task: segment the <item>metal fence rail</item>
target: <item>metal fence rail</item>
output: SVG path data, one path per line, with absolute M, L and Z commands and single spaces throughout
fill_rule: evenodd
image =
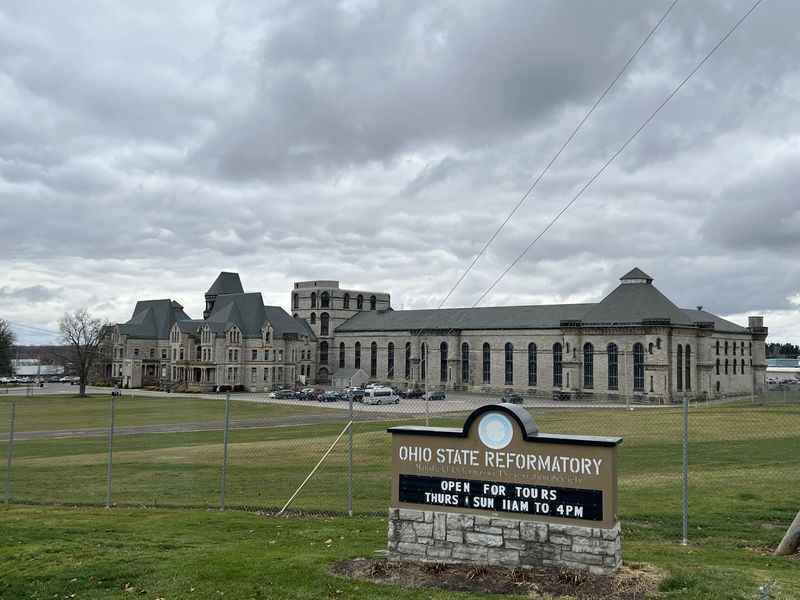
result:
M 459 426 L 466 415 L 480 405 L 498 401 L 496 396 L 453 394 L 447 401 L 401 400 L 398 405 L 372 406 L 343 401 L 332 403 L 269 400 L 263 395 L 203 397 L 156 396 L 132 392 L 120 397 L 92 396 L 86 399 L 10 395 L 0 398 L 0 444 L 4 501 L 22 503 L 115 506 L 167 506 L 255 510 L 273 513 L 282 510 L 331 514 L 385 514 L 390 494 L 390 442 L 386 427 L 411 422 Z M 696 401 L 692 397 L 673 405 L 642 404 L 636 397 L 591 397 L 560 401 L 531 395 L 524 400 L 543 432 L 623 436 L 619 474 L 620 517 L 634 523 L 655 519 L 674 524 L 674 541 L 687 543 L 694 527 L 720 519 L 734 510 L 746 514 L 751 502 L 770 500 L 780 506 L 800 465 L 800 391 L 782 388 L 762 395 Z M 694 500 L 713 496 L 719 507 L 692 514 Z M 736 461 L 746 453 L 747 465 Z

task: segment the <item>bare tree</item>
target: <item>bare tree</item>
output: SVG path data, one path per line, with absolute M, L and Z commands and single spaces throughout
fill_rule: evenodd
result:
M 99 319 L 92 318 L 86 308 L 80 308 L 72 314 L 66 313 L 59 322 L 59 327 L 62 337 L 63 343 L 70 347 L 73 355 L 80 380 L 79 389 L 79 395 L 85 398 L 87 381 L 93 365 L 100 355 L 103 342 L 106 324 Z
M 5 319 L 0 319 L 0 374 L 11 374 L 11 359 L 16 338 L 14 333 L 11 329 L 10 325 Z

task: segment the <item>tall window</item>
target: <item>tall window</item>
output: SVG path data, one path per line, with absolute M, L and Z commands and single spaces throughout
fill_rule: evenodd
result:
M 298 294 L 294 293 L 292 297 L 292 306 L 295 310 L 299 308 L 299 299 Z
M 390 380 L 394 377 L 394 343 L 389 342 L 387 350 L 387 376 Z
M 682 375 L 683 371 L 683 357 L 682 346 L 678 344 L 677 348 L 676 361 L 677 370 L 676 368 L 676 387 L 677 391 L 683 391 L 683 379 Z
M 644 364 L 645 358 L 643 345 L 640 343 L 635 343 L 633 349 L 633 375 L 634 391 L 644 391 Z
M 612 343 L 607 346 L 608 374 L 608 390 L 618 390 L 618 349 L 616 344 Z
M 720 375 L 720 359 L 716 359 L 716 375 Z
M 316 292 L 312 292 L 310 297 L 311 303 L 311 308 L 316 308 L 317 306 L 317 299 Z
M 372 295 L 369 300 L 370 304 L 370 310 L 374 311 L 376 308 L 377 300 L 375 295 Z
M 376 342 L 372 342 L 370 348 L 370 377 L 377 377 L 377 346 Z
M 312 324 L 312 325 L 316 323 L 316 313 L 312 312 L 310 315 L 310 324 Z
M 741 374 L 744 374 L 745 370 L 745 360 L 743 359 L 741 359 Z
M 405 373 L 405 377 L 407 380 L 411 378 L 411 342 L 406 342 L 405 346 L 404 369 Z
M 354 368 L 358 369 L 361 368 L 361 344 L 357 340 L 354 347 Z
M 726 340 L 724 343 L 724 351 L 725 355 L 727 355 L 729 350 L 729 342 Z
M 469 347 L 468 343 L 464 342 L 461 346 L 461 380 L 463 384 L 469 384 Z
M 320 335 L 325 336 L 329 335 L 329 313 L 323 312 L 320 316 Z
M 421 345 L 420 355 L 420 376 L 423 382 L 427 380 L 427 347 L 425 343 Z
M 330 297 L 328 292 L 326 291 L 327 292 L 322 292 L 321 297 L 320 295 L 321 308 L 329 308 L 330 302 Z
M 740 342 L 740 353 L 743 357 L 744 354 L 744 341 Z
M 343 308 L 345 309 L 349 309 L 350 307 L 350 297 L 349 293 L 345 293 L 343 299 Z
M 737 345 L 735 341 L 732 344 L 732 353 L 735 357 L 737 350 Z
M 528 386 L 537 386 L 537 348 L 535 343 L 529 343 L 528 348 Z
M 719 355 L 720 353 L 720 342 L 718 339 L 716 342 L 716 355 Z
M 328 361 L 328 351 L 329 347 L 327 341 L 322 341 L 319 346 L 320 350 L 319 349 L 320 359 L 320 364 L 327 365 Z
M 594 351 L 592 343 L 586 343 L 583 347 L 583 387 L 589 389 L 593 388 L 593 357 Z
M 359 294 L 356 299 L 356 307 L 359 311 L 363 309 L 363 295 Z
M 553 360 L 553 387 L 561 387 L 563 378 L 562 355 L 562 345 L 559 343 L 555 343 L 552 348 Z
M 482 380 L 484 384 L 489 384 L 491 381 L 491 349 L 489 343 L 484 343 L 482 350 Z
M 507 342 L 504 347 L 505 380 L 505 385 L 513 385 L 513 345 L 509 342 Z
M 345 368 L 345 356 L 346 358 L 345 349 L 345 345 L 342 341 L 339 345 L 339 361 L 338 359 L 339 368 L 341 369 Z
M 691 347 L 688 345 L 686 345 L 685 350 L 685 389 L 690 392 L 691 389 Z
M 736 374 L 737 372 L 737 361 L 738 360 L 734 359 L 732 361 L 733 374 Z
M 440 381 L 444 383 L 448 381 L 448 345 L 445 341 L 440 344 Z
M 724 368 L 724 374 L 726 374 L 727 375 L 729 371 L 729 360 L 727 359 L 725 359 Z

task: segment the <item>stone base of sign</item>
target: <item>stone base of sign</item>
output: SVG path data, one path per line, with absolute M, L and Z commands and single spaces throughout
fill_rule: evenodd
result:
M 554 524 L 488 516 L 407 509 L 389 509 L 388 551 L 390 559 L 434 562 L 479 564 L 508 567 L 563 567 L 586 570 L 594 574 L 611 574 L 622 565 L 621 536 L 619 522 L 611 529 Z

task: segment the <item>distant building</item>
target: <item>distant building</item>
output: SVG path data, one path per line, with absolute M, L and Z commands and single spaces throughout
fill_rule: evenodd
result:
M 43 364 L 40 359 L 15 359 L 11 361 L 12 373 L 16 376 L 32 377 L 39 376 L 44 376 L 61 375 L 65 370 L 63 365 Z
M 132 387 L 169 382 L 199 390 L 225 383 L 254 390 L 309 381 L 339 384 L 360 369 L 372 381 L 409 387 L 496 392 L 508 389 L 534 393 L 589 397 L 596 395 L 640 396 L 657 402 L 698 395 L 747 394 L 765 389 L 766 362 L 765 343 L 768 332 L 760 316 L 749 317 L 748 327 L 739 326 L 701 309 L 679 308 L 653 285 L 653 278 L 636 267 L 620 278 L 620 284 L 598 303 L 413 310 L 392 310 L 389 293 L 343 289 L 336 280 L 297 281 L 291 292 L 292 316 L 279 307 L 264 306 L 260 293 L 244 293 L 237 273 L 221 273 L 207 293 L 203 319 L 190 320 L 179 303 L 168 299 L 138 302 L 130 322 L 113 327 L 114 360 L 107 368 L 110 379 Z

